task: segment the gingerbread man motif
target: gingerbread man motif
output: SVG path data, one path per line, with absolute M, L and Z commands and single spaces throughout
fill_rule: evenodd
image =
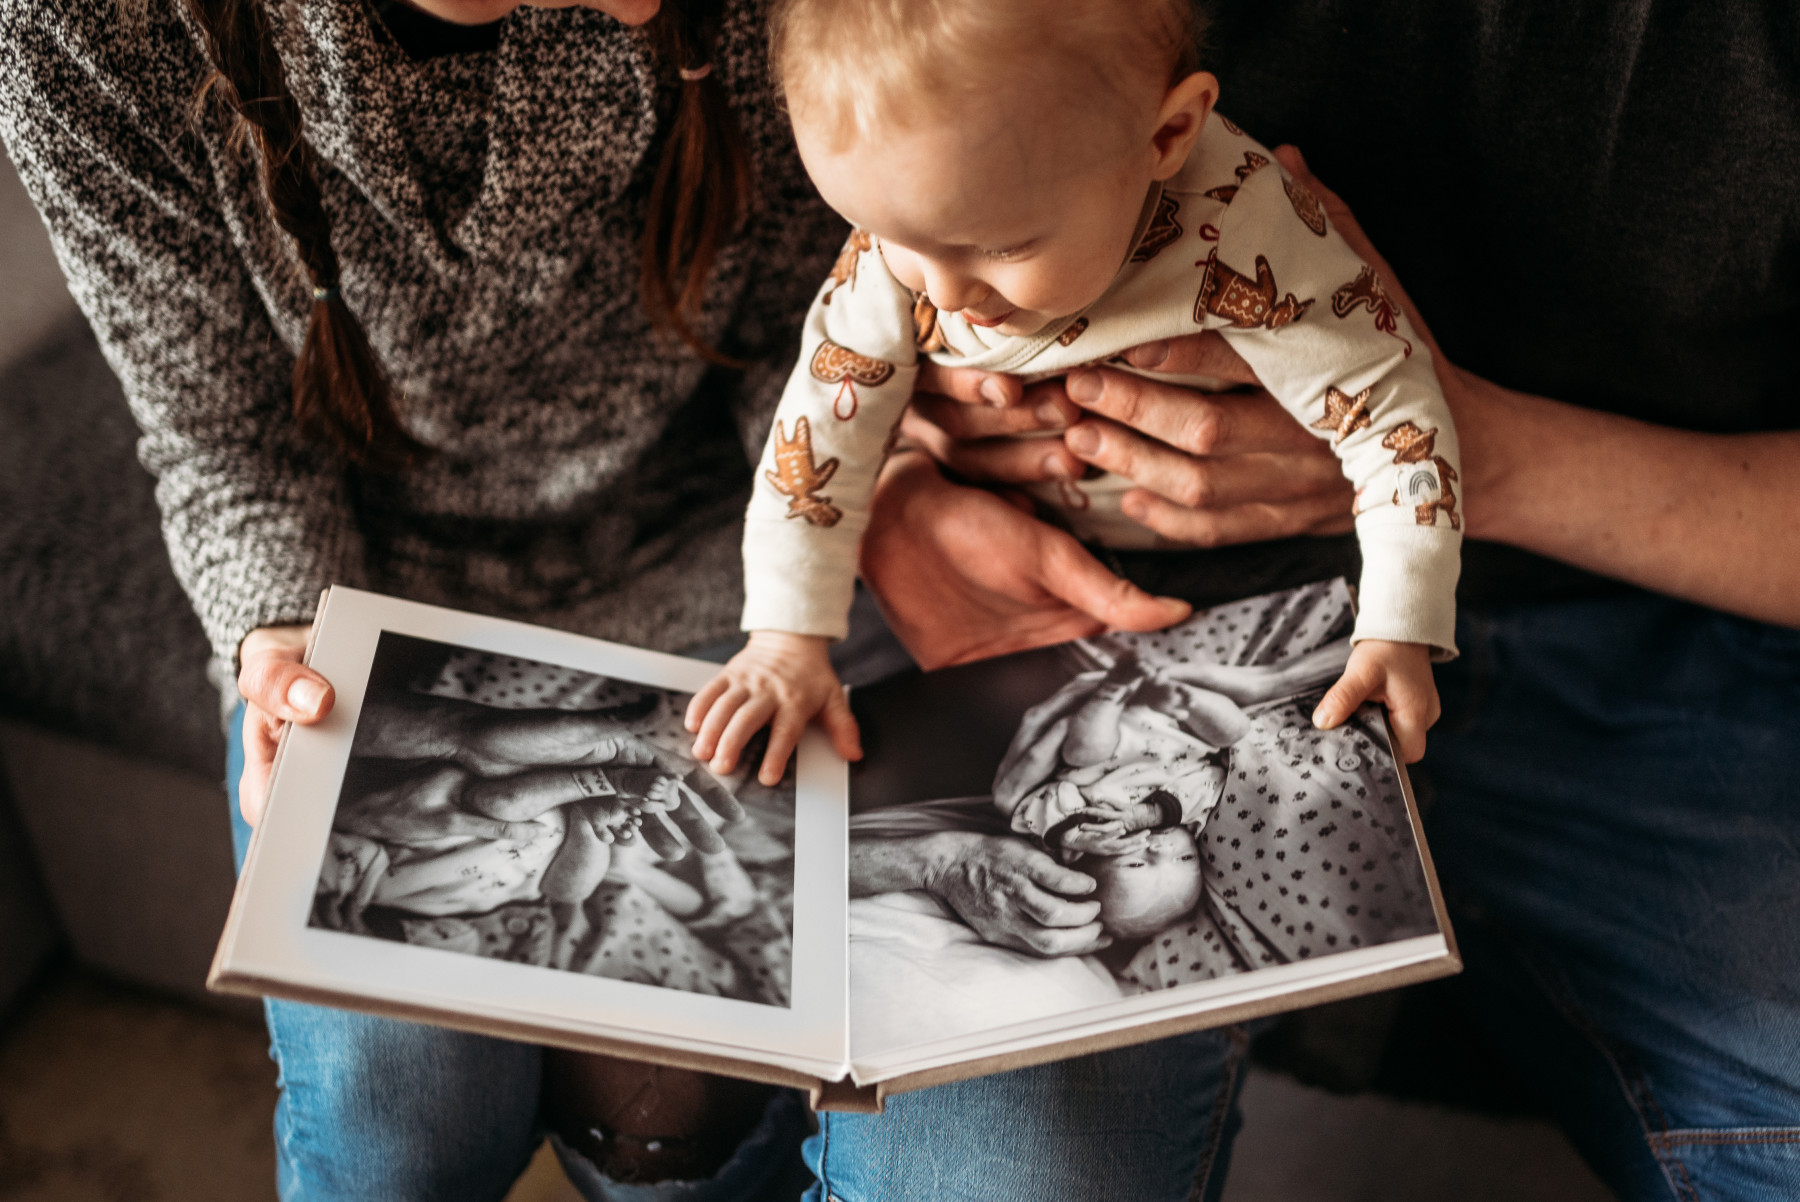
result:
M 1247 150 L 1244 155 L 1244 162 L 1235 169 L 1236 183 L 1215 188 L 1203 193 L 1207 197 L 1228 204 L 1234 199 L 1239 188 L 1249 176 L 1270 162 L 1266 157 Z
M 1315 236 L 1324 237 L 1327 231 L 1327 223 L 1322 203 L 1307 187 L 1283 173 L 1282 180 L 1284 190 L 1296 215 Z
M 1354 280 L 1340 287 L 1331 296 L 1331 306 L 1334 314 L 1341 319 L 1348 318 L 1358 307 L 1366 307 L 1373 315 L 1376 328 L 1403 343 L 1403 357 L 1410 357 L 1413 348 L 1410 341 L 1399 335 L 1397 329 L 1397 309 L 1383 287 L 1378 275 L 1372 267 L 1363 266 Z
M 1279 329 L 1299 319 L 1314 302 L 1314 297 L 1300 301 L 1290 292 L 1280 302 L 1275 301 L 1278 290 L 1271 268 L 1265 256 L 1258 254 L 1255 260 L 1256 275 L 1254 281 L 1220 261 L 1216 248 L 1197 265 L 1205 268 L 1194 312 L 1195 323 L 1204 324 L 1207 313 L 1222 318 L 1233 328 L 1246 329 L 1256 328 Z
M 1370 426 L 1371 420 L 1368 411 L 1368 402 L 1372 393 L 1372 388 L 1365 388 L 1353 397 L 1330 385 L 1325 396 L 1325 412 L 1323 417 L 1310 423 L 1310 428 L 1335 432 L 1332 445 L 1337 446 L 1353 432 Z
M 1088 317 L 1082 316 L 1073 322 L 1059 334 L 1056 340 L 1060 346 L 1067 347 L 1077 340 L 1090 324 Z
M 822 340 L 811 361 L 809 369 L 813 377 L 824 383 L 839 383 L 839 390 L 833 402 L 833 414 L 840 420 L 851 420 L 858 410 L 855 382 L 873 387 L 884 383 L 894 375 L 894 365 L 882 360 L 858 354 L 827 339 Z
M 918 292 L 913 294 L 915 301 L 913 315 L 916 348 L 922 355 L 947 351 L 952 354 L 957 354 L 954 348 L 949 346 L 941 330 L 938 311 L 924 292 Z
M 1133 263 L 1147 262 L 1180 237 L 1182 228 L 1177 218 L 1179 202 L 1173 197 L 1165 193 L 1160 196 L 1154 213 L 1129 261 Z
M 1435 526 L 1437 513 L 1441 511 L 1446 515 L 1451 529 L 1460 529 L 1456 495 L 1452 486 L 1459 478 L 1454 468 L 1445 459 L 1434 454 L 1436 429 L 1424 430 L 1407 420 L 1396 426 L 1383 437 L 1381 445 L 1395 452 L 1394 464 L 1402 466 L 1420 464 L 1421 470 L 1406 477 L 1405 486 L 1408 498 L 1413 500 L 1416 524 Z M 1393 499 L 1396 506 L 1401 503 L 1398 488 Z M 1435 472 L 1422 466 L 1428 463 L 1435 467 Z
M 851 233 L 830 274 L 831 288 L 822 296 L 820 304 L 829 304 L 832 296 L 838 287 L 847 285 L 854 288 L 861 253 L 873 249 L 872 235 L 860 228 L 855 228 Z
M 790 440 L 778 420 L 775 432 L 776 471 L 764 471 L 765 478 L 776 491 L 789 498 L 787 518 L 802 518 L 814 526 L 833 527 L 842 517 L 842 511 L 830 503 L 830 498 L 816 495 L 833 477 L 840 461 L 834 457 L 821 464 L 815 464 L 809 418 L 802 416 L 795 419 L 793 436 Z

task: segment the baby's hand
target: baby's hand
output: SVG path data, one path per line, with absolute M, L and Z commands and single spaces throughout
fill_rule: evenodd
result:
M 757 778 L 766 786 L 777 785 L 808 721 L 818 716 L 839 754 L 852 761 L 862 756 L 857 725 L 827 655 L 827 638 L 770 631 L 755 631 L 747 644 L 692 700 L 686 714 L 685 727 L 696 735 L 694 754 L 718 774 L 731 772 L 750 738 L 766 724 L 770 729 L 769 745 Z
M 1347 719 L 1363 701 L 1376 700 L 1386 704 L 1398 753 L 1405 763 L 1417 762 L 1425 753 L 1426 733 L 1442 712 L 1426 645 L 1369 639 L 1355 644 L 1343 674 L 1314 711 L 1313 720 L 1320 729 L 1332 729 Z

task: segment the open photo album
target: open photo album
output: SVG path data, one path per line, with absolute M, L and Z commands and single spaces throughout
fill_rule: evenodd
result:
M 1216 606 L 1160 633 L 1106 635 L 929 673 L 908 672 L 851 693 L 867 756 L 848 766 L 811 730 L 780 785 L 763 787 L 747 767 L 721 777 L 693 758 L 682 714 L 717 665 L 338 587 L 326 593 L 307 659 L 336 686 L 337 704 L 323 723 L 288 729 L 210 977 L 212 988 L 337 1005 L 530 1041 L 646 1059 L 807 1088 L 817 1106 L 872 1108 L 887 1094 L 1444 976 L 1460 967 L 1408 783 L 1376 706 L 1325 732 L 1309 716 L 1347 659 L 1353 605 L 1342 580 Z

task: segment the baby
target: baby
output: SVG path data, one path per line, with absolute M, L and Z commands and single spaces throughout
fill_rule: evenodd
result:
M 1125 654 L 1103 673 L 1084 673 L 1025 715 L 994 780 L 993 800 L 1015 832 L 1035 838 L 1064 862 L 1094 878 L 1102 925 L 1119 940 L 1147 937 L 1194 909 L 1204 878 L 1195 836 L 1222 794 L 1229 746 L 1241 738 L 1249 725 L 1235 705 L 1220 695 L 1149 677 L 1134 655 Z
M 1332 229 L 1320 202 L 1214 108 L 1218 81 L 1195 67 L 1198 17 L 1186 0 L 989 0 L 961 5 L 922 0 L 781 0 L 772 15 L 773 51 L 804 162 L 824 198 L 857 228 L 809 313 L 799 362 L 782 398 L 746 521 L 746 648 L 693 700 L 686 717 L 699 757 L 728 772 L 755 731 L 771 727 L 761 779 L 777 780 L 806 722 L 818 715 L 842 755 L 858 755 L 857 731 L 825 650 L 845 633 L 860 541 L 877 477 L 916 378 L 919 354 L 943 364 L 1040 379 L 1116 358 L 1134 344 L 1217 330 L 1291 414 L 1331 444 L 1357 491 L 1356 524 L 1363 560 L 1353 654 L 1313 719 L 1329 729 L 1366 700 L 1385 701 L 1399 742 L 1415 760 L 1438 707 L 1429 662 L 1453 655 L 1454 588 L 1460 565 L 1456 436 L 1426 352 L 1373 273 Z M 1038 498 L 1082 538 L 1123 549 L 1165 545 L 1123 511 L 1132 481 L 1106 477 L 1038 488 Z

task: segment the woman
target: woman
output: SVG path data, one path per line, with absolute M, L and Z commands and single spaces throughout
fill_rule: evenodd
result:
M 304 627 L 323 585 L 337 581 L 670 649 L 717 642 L 737 625 L 737 515 L 805 304 L 830 265 L 843 231 L 806 183 L 769 90 L 753 4 L 687 4 L 649 25 L 657 0 L 586 0 L 575 7 L 466 0 L 265 4 L 251 0 L 131 0 L 118 6 L 11 0 L 0 11 L 0 132 L 44 216 L 66 271 L 145 432 L 140 456 L 155 474 L 171 557 L 223 665 L 236 664 L 244 714 L 232 722 L 243 818 L 259 816 L 275 734 L 283 720 L 316 721 L 331 708 L 330 683 L 299 665 Z M 266 1009 L 283 1088 L 276 1115 L 280 1189 L 286 1198 L 499 1198 L 538 1142 L 544 1056 L 533 1048 L 291 1003 Z M 716 1178 L 684 1196 L 748 1197 L 773 1182 L 801 1129 L 798 1108 L 783 1094 Z M 572 1152 L 570 1171 L 596 1197 L 612 1187 Z M 973 400 L 982 380 L 945 384 Z M 1090 1170 L 1069 1166 L 1078 1192 Z

